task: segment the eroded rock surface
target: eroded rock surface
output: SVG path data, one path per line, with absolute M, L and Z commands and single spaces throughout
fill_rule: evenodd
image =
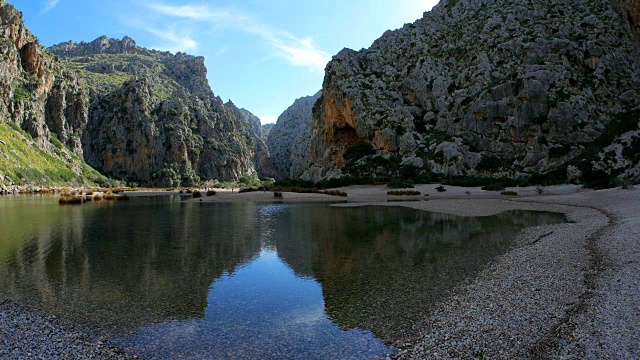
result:
M 599 170 L 593 167 L 593 149 L 601 150 L 628 131 L 637 130 L 640 80 L 640 50 L 637 45 L 638 27 L 638 2 L 634 0 L 541 2 L 494 0 L 444 0 L 422 18 L 395 31 L 388 31 L 369 48 L 358 52 L 346 49 L 335 56 L 326 69 L 322 99 L 314 111 L 310 167 L 303 177 L 315 181 L 344 175 L 344 154 L 349 147 L 362 142 L 373 143 L 377 155 L 401 158 L 402 163 L 420 167 L 425 171 L 451 176 L 484 176 L 522 178 L 553 172 L 566 172 L 567 166 L 576 165 L 589 174 Z M 623 169 L 614 170 L 606 164 L 604 172 L 611 176 L 636 176 Z
M 180 53 L 174 54 L 138 47 L 133 39 L 126 37 L 120 40 L 101 37 L 89 43 L 66 42 L 50 48 L 68 69 L 76 71 L 86 84 L 88 108 L 83 110 L 78 103 L 72 109 L 87 114 L 87 125 L 82 137 L 82 149 L 87 162 L 107 175 L 156 186 L 190 185 L 200 180 L 235 180 L 242 176 L 253 176 L 256 172 L 256 164 L 260 166 L 266 146 L 260 147 L 260 134 L 255 132 L 251 123 L 233 104 L 226 104 L 212 92 L 206 77 L 207 71 L 203 58 Z
M 273 163 L 280 174 L 285 178 L 297 178 L 301 176 L 307 168 L 309 159 L 311 135 L 312 113 L 313 107 L 322 94 L 319 92 L 314 95 L 305 97 L 298 99 L 280 116 L 268 135 L 267 142 L 271 155 Z
M 36 146 L 47 154 L 62 162 L 78 176 L 80 182 L 85 170 L 81 159 L 83 155 L 79 140 L 88 120 L 86 111 L 88 100 L 75 74 L 66 70 L 58 60 L 43 47 L 37 39 L 25 26 L 20 12 L 4 0 L 0 0 L 0 121 L 13 124 L 30 134 Z M 22 183 L 22 179 L 10 179 L 9 183 Z M 42 181 L 33 173 L 29 180 Z M 57 141 L 67 144 L 71 151 Z M 30 173 L 29 169 L 23 169 L 25 174 Z

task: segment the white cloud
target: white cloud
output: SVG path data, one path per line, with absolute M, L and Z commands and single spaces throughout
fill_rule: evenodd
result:
M 225 11 L 215 11 L 209 8 L 205 5 L 188 5 L 178 6 L 159 4 L 150 3 L 149 7 L 160 13 L 177 17 L 193 19 L 194 20 L 203 20 L 212 18 L 229 16 L 229 13 Z
M 212 56 L 216 57 L 220 56 L 226 53 L 229 47 L 225 46 L 221 48 Z
M 323 70 L 330 59 L 328 54 L 317 49 L 313 45 L 311 39 L 295 40 L 292 44 L 284 44 L 276 41 L 273 45 L 277 48 L 281 50 L 280 56 L 284 58 L 292 64 L 299 66 L 307 67 L 311 69 L 316 69 Z
M 201 22 L 205 22 L 215 28 L 226 28 L 255 35 L 266 41 L 272 48 L 277 56 L 296 66 L 306 67 L 313 71 L 323 71 L 330 58 L 329 54 L 315 47 L 311 38 L 300 38 L 285 31 L 263 24 L 246 14 L 228 9 L 216 9 L 206 5 L 190 5 L 176 6 L 157 3 L 147 3 L 148 7 L 161 15 Z
M 40 11 L 40 15 L 42 15 L 46 13 L 56 7 L 60 1 L 61 0 L 48 0 L 45 4 L 44 8 Z
M 173 52 L 183 51 L 196 50 L 198 46 L 197 42 L 191 38 L 190 34 L 186 33 L 178 33 L 173 30 L 161 30 L 153 28 L 147 28 L 147 32 L 148 31 L 162 39 L 163 43 L 154 47 L 165 49 L 168 51 Z

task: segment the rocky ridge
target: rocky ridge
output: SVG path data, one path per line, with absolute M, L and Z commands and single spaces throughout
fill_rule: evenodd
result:
M 570 180 L 586 181 L 598 178 L 640 180 L 640 170 L 638 161 L 640 89 L 639 7 L 634 0 L 611 0 L 554 2 L 489 0 L 444 0 L 422 18 L 395 31 L 388 31 L 368 49 L 357 52 L 346 48 L 335 56 L 326 69 L 322 98 L 313 114 L 310 166 L 302 178 L 315 181 L 352 174 L 347 167 L 357 165 L 360 173 L 372 177 L 389 175 L 388 164 L 396 162 L 423 172 L 448 176 L 495 177 L 526 180 L 540 178 L 540 173 L 559 182 Z M 350 147 L 362 143 L 372 144 L 374 152 L 357 159 L 343 157 Z
M 255 168 L 260 178 L 268 177 L 273 178 L 278 178 L 280 177 L 272 162 L 269 150 L 265 140 L 265 136 L 263 132 L 263 126 L 260 119 L 256 115 L 245 109 L 238 109 L 236 108 L 239 113 L 249 124 L 250 133 L 254 142 L 254 161 Z M 230 101 L 226 105 L 230 107 L 236 107 Z
M 309 161 L 311 134 L 312 114 L 312 110 L 315 104 L 322 94 L 319 92 L 314 95 L 301 98 L 296 100 L 284 113 L 280 115 L 276 123 L 269 133 L 267 140 L 273 163 L 279 173 L 285 178 L 297 178 L 301 176 L 307 168 Z
M 10 4 L 3 0 L 0 4 L 2 23 L 0 30 L 0 49 L 2 65 L 0 72 L 0 115 L 7 124 L 25 131 L 29 135 L 13 134 L 11 126 L 0 130 L 14 138 L 25 138 L 28 146 L 35 145 L 45 154 L 16 157 L 4 152 L 10 150 L 5 144 L 0 150 L 7 162 L 14 161 L 2 175 L 2 182 L 8 185 L 16 183 L 69 182 L 81 183 L 88 177 L 106 179 L 85 164 L 89 164 L 112 177 L 151 186 L 191 185 L 203 180 L 236 180 L 244 176 L 257 176 L 259 172 L 274 176 L 274 170 L 269 165 L 267 148 L 262 139 L 260 120 L 243 113 L 232 104 L 225 105 L 211 90 L 206 77 L 207 71 L 203 58 L 180 53 L 174 54 L 138 47 L 133 39 L 126 37 L 120 40 L 101 37 L 89 43 L 67 42 L 45 49 L 24 25 L 21 13 Z M 36 157 L 43 163 L 36 167 L 30 165 L 27 159 Z M 68 167 L 77 179 L 65 172 Z M 253 122 L 257 119 L 257 132 Z
M 30 180 L 43 185 L 61 182 L 71 182 L 81 183 L 87 180 L 101 180 L 101 176 L 83 163 L 80 139 L 87 122 L 86 110 L 88 105 L 85 91 L 74 73 L 66 70 L 40 43 L 36 38 L 24 25 L 21 13 L 4 0 L 0 0 L 0 122 L 11 126 L 3 130 L 4 143 L 0 151 L 3 159 L 12 164 L 9 169 L 4 169 L 5 174 L 0 181 L 9 185 L 18 185 Z M 22 163 L 24 156 L 33 146 L 42 153 L 36 154 L 40 160 L 46 158 L 50 166 L 39 167 L 32 163 Z M 24 142 L 26 147 L 19 154 L 5 153 L 9 137 L 20 137 Z M 14 178 L 8 177 L 8 173 L 15 174 Z M 14 128 L 14 133 L 6 129 Z M 62 146 L 58 140 L 69 147 Z
M 132 38 L 112 39 L 103 36 L 89 43 L 68 42 L 53 46 L 49 50 L 59 56 L 65 66 L 78 72 L 89 90 L 87 116 L 89 120 L 81 142 L 85 160 L 100 171 L 111 176 L 154 186 L 192 185 L 201 180 L 235 180 L 240 177 L 256 175 L 254 158 L 260 149 L 255 143 L 261 141 L 248 120 L 231 104 L 225 104 L 211 90 L 206 77 L 207 71 L 203 58 L 180 53 L 174 54 L 138 47 Z

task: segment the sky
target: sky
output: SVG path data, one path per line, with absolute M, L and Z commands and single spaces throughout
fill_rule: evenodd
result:
M 424 11 L 430 10 L 439 0 L 242 0 L 9 0 L 23 15 L 27 26 L 46 47 L 71 40 L 89 42 L 103 35 L 120 39 L 125 36 L 133 38 L 139 46 L 166 51 L 181 52 L 205 57 L 209 82 L 216 95 L 254 113 L 265 123 L 271 123 L 298 98 L 314 94 L 322 88 L 325 66 L 332 57 L 345 47 L 357 50 L 368 47 L 387 30 L 397 29 L 422 17 Z

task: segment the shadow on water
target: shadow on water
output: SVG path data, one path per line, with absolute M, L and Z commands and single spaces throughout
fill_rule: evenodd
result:
M 44 310 L 111 336 L 139 353 L 154 358 L 190 357 L 283 358 L 363 358 L 384 355 L 389 349 L 372 335 L 389 342 L 405 335 L 414 320 L 425 314 L 436 300 L 461 281 L 474 275 L 509 247 L 513 236 L 524 227 L 566 221 L 563 215 L 520 211 L 480 218 L 463 218 L 396 207 L 331 208 L 325 205 L 215 204 L 182 203 L 176 198 L 133 199 L 127 203 L 94 203 L 73 207 L 59 207 L 52 197 L 0 198 L 2 225 L 0 236 L 0 298 L 35 302 Z

